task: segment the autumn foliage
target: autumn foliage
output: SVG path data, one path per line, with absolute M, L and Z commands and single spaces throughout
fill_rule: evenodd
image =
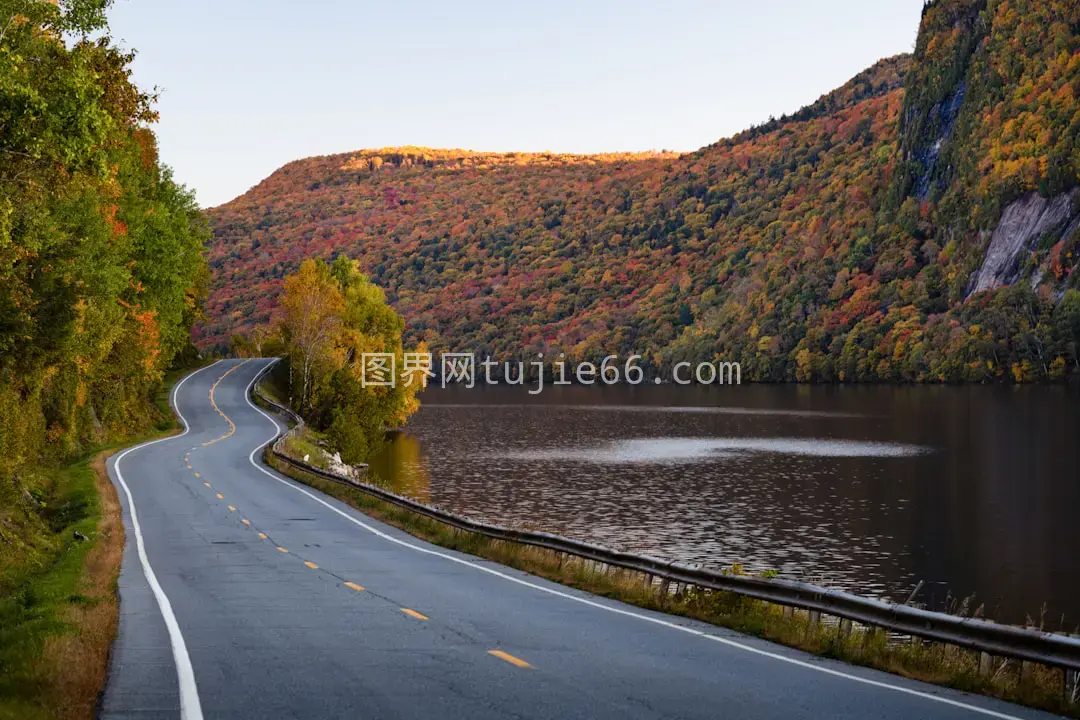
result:
M 358 271 L 356 264 L 341 254 L 332 265 L 319 260 L 304 260 L 296 273 L 285 278 L 279 307 L 275 313 L 284 347 L 285 362 L 277 371 L 287 379 L 291 404 L 312 426 L 324 433 L 346 462 L 365 462 L 372 451 L 381 447 L 387 429 L 398 427 L 418 408 L 417 393 L 429 379 L 409 370 L 402 340 L 404 321 L 386 304 L 383 292 Z M 388 373 L 379 377 L 365 365 L 365 356 L 384 357 Z M 426 348 L 422 346 L 412 352 L 423 354 Z
M 103 1 L 81 0 L 53 4 L 29 0 L 0 0 L 0 259 L 0 522 L 21 537 L 34 537 L 42 509 L 35 501 L 34 468 L 63 460 L 112 438 L 142 433 L 159 417 L 149 401 L 165 370 L 183 351 L 193 352 L 189 333 L 208 279 L 201 249 L 208 233 L 191 195 L 176 184 L 157 158 L 152 99 L 129 81 L 131 56 L 114 46 L 107 34 Z

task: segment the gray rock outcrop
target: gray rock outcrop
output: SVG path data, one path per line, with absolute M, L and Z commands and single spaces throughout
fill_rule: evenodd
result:
M 969 295 L 1011 284 L 1019 278 L 1020 270 L 1019 256 L 1022 251 L 1030 248 L 1032 243 L 1047 232 L 1060 231 L 1073 214 L 1075 207 L 1071 194 L 1062 194 L 1052 198 L 1045 198 L 1035 193 L 1031 193 L 1012 203 L 1005 210 L 998 225 L 994 230 L 982 265 L 976 274 Z

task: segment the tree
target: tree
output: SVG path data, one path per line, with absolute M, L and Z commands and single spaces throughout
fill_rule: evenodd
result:
M 301 390 L 298 406 L 302 411 L 311 409 L 312 395 L 312 376 L 318 365 L 327 361 L 329 352 L 336 346 L 341 326 L 341 314 L 344 308 L 344 299 L 329 267 L 323 260 L 309 260 L 302 263 L 297 273 L 286 278 L 281 302 L 282 320 L 295 361 L 292 365 L 298 365 L 301 373 Z
M 202 250 L 209 233 L 191 193 L 176 183 L 159 160 L 151 125 L 156 119 L 152 97 L 130 82 L 132 54 L 114 46 L 105 19 L 108 0 L 0 0 L 0 523 L 15 543 L 14 563 L 46 567 L 41 552 L 52 546 L 49 503 L 31 502 L 31 497 L 49 495 L 51 484 L 39 467 L 65 461 L 93 447 L 141 433 L 162 419 L 150 400 L 167 369 L 183 354 L 194 355 L 190 334 L 209 281 Z
M 407 372 L 402 337 L 405 327 L 403 319 L 386 303 L 384 292 L 359 271 L 357 263 L 342 254 L 330 266 L 322 260 L 304 260 L 297 274 L 287 277 L 280 308 L 290 367 L 299 370 L 301 389 L 298 410 L 309 424 L 322 431 L 347 462 L 362 462 L 381 442 L 386 429 L 402 425 L 418 405 L 416 395 L 422 383 Z M 374 354 L 392 358 L 392 383 L 376 386 L 365 381 L 365 357 Z M 422 343 L 415 353 L 427 353 Z M 244 342 L 250 351 L 250 339 Z
M 1080 291 L 1069 289 L 1054 312 L 1053 319 L 1056 332 L 1067 354 L 1071 356 L 1074 370 L 1080 373 Z

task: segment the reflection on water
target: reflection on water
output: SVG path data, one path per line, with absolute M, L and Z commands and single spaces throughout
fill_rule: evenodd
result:
M 849 413 L 802 410 L 752 408 L 724 406 L 720 407 L 698 406 L 663 406 L 657 405 L 641 406 L 619 405 L 570 405 L 544 404 L 545 408 L 571 408 L 579 411 L 602 412 L 637 412 L 656 413 L 661 412 L 684 413 L 694 413 L 759 416 L 764 415 L 779 415 L 797 417 L 859 417 Z M 511 408 L 530 407 L 529 403 L 507 404 L 491 403 L 484 406 L 490 408 Z M 476 403 L 438 403 L 443 408 L 467 408 L 476 407 Z
M 372 465 L 373 478 L 397 491 L 489 522 L 552 532 L 627 550 L 714 567 L 738 563 L 889 599 L 905 599 L 920 579 L 926 583 L 919 598 L 934 607 L 947 596 L 975 594 L 990 616 L 1016 622 L 1048 605 L 1047 617 L 1080 623 L 1080 473 L 1080 394 L 1066 388 L 745 386 L 737 388 L 623 387 L 558 387 L 540 396 L 505 387 L 429 389 L 409 426 Z
M 419 439 L 409 434 L 401 432 L 394 433 L 388 444 L 370 460 L 368 480 L 373 481 L 400 495 L 406 496 L 425 503 L 431 503 L 430 477 Z
M 544 460 L 599 463 L 603 464 L 696 462 L 701 460 L 734 457 L 746 452 L 758 452 L 825 457 L 901 457 L 921 454 L 926 449 L 902 444 L 816 439 L 803 440 L 788 438 L 658 438 L 623 440 L 587 448 L 560 448 L 499 452 L 492 453 L 489 457 L 519 460 Z

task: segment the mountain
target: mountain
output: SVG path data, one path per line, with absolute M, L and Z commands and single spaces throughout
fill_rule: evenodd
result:
M 225 344 L 230 334 L 269 320 L 282 277 L 306 257 L 348 253 L 386 292 L 416 338 L 437 350 L 475 351 L 503 358 L 564 351 L 580 358 L 640 352 L 654 368 L 684 359 L 741 361 L 745 377 L 764 380 L 1022 381 L 1080 373 L 1080 306 L 1076 247 L 1080 237 L 1080 5 L 1064 0 L 936 0 L 925 7 L 914 55 L 885 59 L 806 108 L 692 153 L 588 156 L 483 153 L 406 148 L 371 150 L 292 162 L 236 200 L 207 212 L 214 234 L 208 257 L 214 276 L 206 323 L 195 332 L 199 344 Z

